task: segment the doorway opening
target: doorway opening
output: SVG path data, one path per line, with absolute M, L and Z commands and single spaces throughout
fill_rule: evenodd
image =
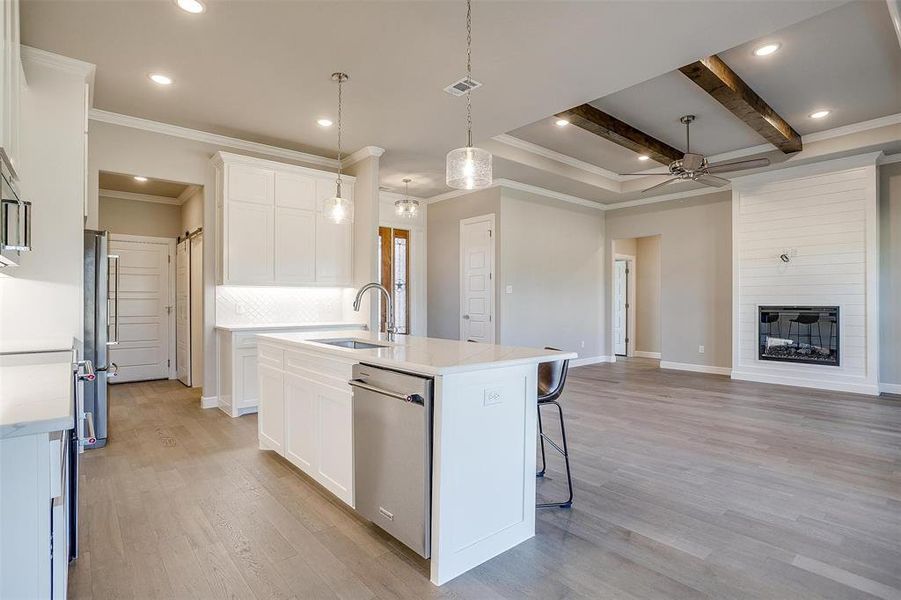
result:
M 99 228 L 109 232 L 109 252 L 117 257 L 115 264 L 118 283 L 113 278 L 109 287 L 110 306 L 118 306 L 111 316 L 111 322 L 118 325 L 118 342 L 110 346 L 109 359 L 118 366 L 118 375 L 109 381 L 115 383 L 160 379 L 177 379 L 188 387 L 201 387 L 203 379 L 203 186 L 153 178 L 139 174 L 126 174 L 101 171 L 99 175 Z
M 661 331 L 660 308 L 661 286 L 660 253 L 661 235 L 617 239 L 612 242 L 611 329 L 613 344 L 613 354 L 617 357 L 661 358 Z
M 380 283 L 388 290 L 392 297 L 394 312 L 395 325 L 399 334 L 410 334 L 410 277 L 411 239 L 410 230 L 390 227 L 379 227 L 379 245 Z M 387 305 L 379 299 L 381 316 L 380 323 L 386 322 Z

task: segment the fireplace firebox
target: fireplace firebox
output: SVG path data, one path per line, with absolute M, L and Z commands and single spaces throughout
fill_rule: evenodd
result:
M 759 350 L 758 359 L 765 360 L 836 366 L 840 365 L 839 324 L 839 306 L 760 306 L 758 324 Z

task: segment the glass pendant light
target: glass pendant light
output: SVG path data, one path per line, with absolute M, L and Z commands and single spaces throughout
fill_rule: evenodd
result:
M 411 179 L 407 178 L 402 180 L 405 184 L 405 194 L 403 199 L 395 201 L 394 206 L 395 205 L 396 214 L 401 217 L 412 219 L 416 217 L 420 204 L 418 200 L 410 198 L 408 188 Z
M 473 190 L 489 187 L 492 183 L 492 156 L 488 151 L 473 147 L 472 140 L 471 88 L 466 92 L 467 104 L 467 145 L 448 152 L 446 159 L 446 182 L 448 186 L 457 189 Z M 472 0 L 467 0 L 467 16 L 466 20 L 467 34 L 467 84 L 472 84 L 471 48 L 472 42 Z
M 335 224 L 342 224 L 347 223 L 350 219 L 352 208 L 350 201 L 342 197 L 341 185 L 342 185 L 341 173 L 342 147 L 342 85 L 350 78 L 346 73 L 337 72 L 332 74 L 332 80 L 337 82 L 338 86 L 337 136 L 337 158 L 338 164 L 336 186 L 336 195 L 326 201 L 325 212 Z

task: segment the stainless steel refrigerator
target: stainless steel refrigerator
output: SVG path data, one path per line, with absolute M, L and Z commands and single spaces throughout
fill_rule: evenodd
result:
M 93 364 L 96 377 L 92 382 L 84 384 L 84 412 L 92 422 L 94 443 L 86 444 L 86 448 L 97 448 L 105 446 L 108 438 L 108 378 L 116 376 L 117 366 L 109 361 L 109 347 L 118 344 L 118 281 L 119 277 L 118 256 L 109 254 L 109 232 L 86 230 L 84 240 L 84 358 Z

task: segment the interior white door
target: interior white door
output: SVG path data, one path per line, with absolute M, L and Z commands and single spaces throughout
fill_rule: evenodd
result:
M 190 239 L 191 289 L 191 356 L 192 386 L 201 387 L 203 380 L 203 238 L 201 232 Z
M 109 380 L 114 383 L 169 378 L 170 320 L 171 305 L 170 296 L 169 271 L 170 241 L 162 240 L 155 242 L 117 239 L 114 235 L 109 243 L 110 253 L 119 256 L 119 315 L 115 314 L 115 303 L 111 302 L 112 323 L 118 315 L 119 323 L 119 344 L 110 347 L 110 360 L 119 366 L 118 376 Z M 116 284 L 114 277 L 110 285 L 110 298 L 115 298 Z
M 191 361 L 191 277 L 190 240 L 187 239 L 177 244 L 176 250 L 175 285 L 176 307 L 175 311 L 176 317 L 176 378 L 189 388 L 192 384 Z
M 614 274 L 614 354 L 626 356 L 627 350 L 627 261 L 623 260 L 615 260 Z
M 494 315 L 495 304 L 493 275 L 494 267 L 494 214 L 460 220 L 461 258 L 461 340 L 488 343 L 494 343 L 495 338 Z

